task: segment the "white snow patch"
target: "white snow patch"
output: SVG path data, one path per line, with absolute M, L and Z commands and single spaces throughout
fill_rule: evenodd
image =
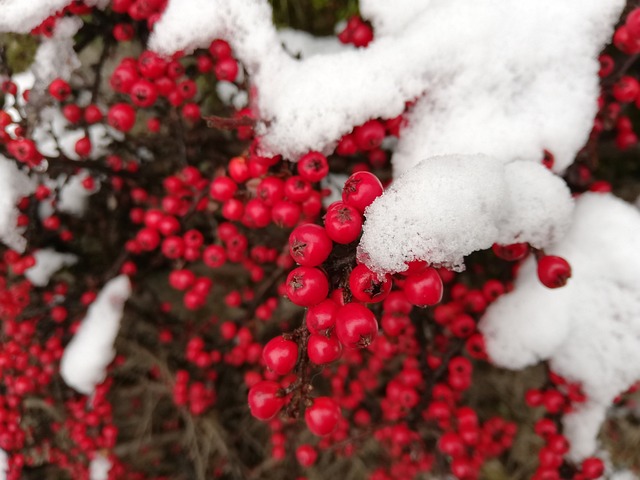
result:
M 430 155 L 483 152 L 500 158 L 540 160 L 545 147 L 556 155 L 558 172 L 566 168 L 586 139 L 598 105 L 597 55 L 610 34 L 624 2 L 597 0 L 498 2 L 491 0 L 437 0 L 416 2 L 404 12 L 394 4 L 393 16 L 380 0 L 363 4 L 374 24 L 383 26 L 367 49 L 350 50 L 294 61 L 283 52 L 271 18 L 271 10 L 266 0 L 172 0 L 155 28 L 149 46 L 164 53 L 207 45 L 213 38 L 222 37 L 230 41 L 238 58 L 247 66 L 258 91 L 258 109 L 264 122 L 263 147 L 271 153 L 280 153 L 293 160 L 310 150 L 329 151 L 341 136 L 372 117 L 395 117 L 405 109 L 405 102 L 419 99 L 400 144 L 396 168 L 402 172 Z M 560 18 L 564 28 L 554 28 Z
M 96 453 L 94 457 L 91 461 L 89 467 L 89 480 L 108 480 L 109 476 L 109 470 L 111 469 L 112 465 L 110 460 L 102 454 Z
M 33 255 L 36 262 L 34 266 L 25 271 L 25 275 L 33 285 L 41 287 L 48 285 L 51 276 L 63 267 L 72 265 L 77 262 L 77 257 L 72 254 L 58 252 L 50 248 L 46 248 L 36 251 Z
M 121 275 L 109 281 L 103 288 L 94 302 L 90 307 L 77 332 L 65 349 L 61 360 L 60 371 L 62 377 L 67 384 L 79 392 L 89 395 L 93 393 L 95 386 L 103 381 L 106 376 L 106 369 L 115 357 L 114 342 L 118 332 L 125 304 L 131 293 L 131 285 L 127 276 Z
M 0 449 L 0 480 L 6 480 L 6 476 L 8 472 L 8 456 L 7 454 L 4 450 Z
M 361 258 L 373 269 L 386 272 L 398 272 L 406 269 L 406 263 L 416 259 L 428 258 L 431 263 L 461 270 L 464 256 L 476 251 L 490 248 L 493 243 L 531 242 L 534 246 L 543 247 L 559 239 L 567 228 L 573 205 L 569 190 L 562 180 L 540 164 L 523 161 L 518 161 L 506 164 L 500 160 L 482 155 L 470 156 L 451 155 L 427 159 L 394 182 L 389 189 L 369 206 L 365 213 L 366 219 L 360 244 Z
M 22 235 L 21 230 L 17 228 L 16 224 L 19 212 L 15 205 L 22 197 L 30 194 L 34 188 L 33 182 L 24 172 L 18 169 L 14 162 L 0 155 L 0 240 L 6 245 L 19 252 L 23 252 L 26 246 L 26 241 Z
M 608 194 L 586 193 L 577 200 L 572 226 L 564 239 L 547 249 L 547 253 L 559 255 L 567 259 L 572 266 L 572 277 L 566 286 L 553 290 L 545 288 L 537 279 L 535 259 L 529 258 L 522 266 L 513 291 L 503 296 L 488 309 L 479 326 L 485 336 L 489 355 L 495 363 L 505 368 L 519 369 L 549 359 L 552 369 L 572 382 L 580 382 L 588 398 L 587 402 L 565 417 L 565 432 L 571 443 L 570 455 L 574 460 L 583 458 L 595 452 L 598 431 L 608 408 L 615 397 L 626 390 L 640 378 L 640 257 L 637 247 L 640 243 L 640 213 L 632 206 Z
M 60 190 L 59 201 L 57 207 L 59 211 L 78 216 L 82 216 L 86 210 L 89 196 L 95 193 L 97 189 L 90 191 L 85 188 L 82 184 L 83 179 L 89 175 L 85 172 L 81 172 L 73 176 L 72 175 Z
M 335 36 L 327 37 L 317 37 L 306 32 L 288 28 L 285 28 L 278 31 L 278 36 L 286 51 L 293 56 L 297 58 L 306 58 L 317 55 L 336 53 L 341 51 L 353 49 L 352 46 L 342 44 Z
M 69 0 L 0 0 L 0 11 L 3 13 L 0 16 L 0 32 L 10 32 L 27 33 L 37 26 L 48 17 L 61 10 L 70 3 Z

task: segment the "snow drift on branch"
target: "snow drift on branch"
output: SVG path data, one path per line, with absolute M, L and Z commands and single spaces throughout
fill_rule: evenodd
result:
M 114 342 L 118 332 L 124 306 L 131 293 L 131 285 L 127 276 L 121 275 L 109 281 L 103 288 L 94 302 L 90 307 L 77 332 L 65 349 L 61 362 L 61 375 L 67 385 L 84 394 L 91 394 L 97 385 L 105 379 L 107 367 L 115 357 Z
M 27 243 L 16 227 L 18 212 L 16 205 L 20 198 L 33 192 L 33 184 L 27 175 L 17 168 L 16 164 L 0 154 L 0 240 L 6 245 L 17 251 L 23 252 Z
M 515 2 L 437 0 L 417 2 L 405 13 L 390 15 L 385 0 L 363 1 L 363 9 L 377 25 L 384 25 L 368 49 L 319 55 L 298 62 L 284 54 L 275 32 L 266 0 L 171 0 L 163 17 L 157 24 L 149 45 L 164 53 L 204 46 L 215 37 L 228 38 L 257 85 L 260 116 L 265 121 L 263 145 L 294 160 L 311 149 L 329 151 L 342 134 L 348 133 L 352 127 L 374 117 L 393 117 L 403 112 L 406 102 L 419 99 L 399 146 L 395 167 L 403 172 L 428 156 L 456 153 L 483 153 L 500 157 L 539 160 L 545 147 L 556 154 L 558 170 L 565 169 L 586 139 L 596 112 L 598 53 L 606 41 L 624 2 L 620 0 L 534 0 Z
M 61 10 L 72 2 L 69 0 L 0 0 L 0 32 L 5 32 L 28 33 L 50 16 Z M 105 8 L 110 0 L 85 0 L 84 3 L 90 6 L 95 6 L 99 8 Z
M 405 270 L 407 261 L 427 258 L 434 264 L 460 269 L 463 263 L 463 257 L 475 251 L 490 248 L 493 243 L 529 242 L 538 247 L 557 241 L 565 232 L 570 219 L 573 203 L 569 190 L 562 180 L 540 164 L 526 161 L 518 161 L 507 164 L 492 157 L 477 156 L 441 156 L 426 160 L 394 182 L 391 187 L 368 208 L 360 248 L 361 257 L 370 267 L 384 272 Z
M 75 264 L 77 260 L 76 255 L 65 253 L 61 253 L 49 248 L 36 251 L 33 255 L 36 262 L 34 266 L 25 271 L 25 275 L 33 285 L 42 287 L 48 285 L 51 276 L 63 267 Z
M 565 238 L 547 252 L 565 257 L 572 266 L 572 277 L 565 287 L 555 290 L 546 289 L 537 279 L 535 259 L 529 258 L 522 266 L 513 292 L 502 297 L 489 308 L 479 326 L 486 339 L 488 352 L 495 363 L 506 368 L 519 369 L 548 359 L 553 370 L 573 382 L 581 382 L 589 401 L 565 417 L 565 432 L 571 443 L 571 455 L 575 460 L 594 453 L 599 428 L 608 407 L 616 396 L 630 387 L 640 376 L 640 253 L 640 213 L 630 205 L 608 194 L 583 194 L 577 202 L 572 226 Z
M 205 46 L 216 36 L 229 39 L 239 59 L 245 64 L 258 93 L 255 102 L 262 123 L 257 127 L 266 153 L 279 153 L 294 161 L 309 150 L 331 151 L 340 137 L 373 117 L 393 118 L 404 111 L 408 102 L 414 102 L 392 160 L 396 177 L 408 172 L 409 176 L 369 212 L 362 248 L 371 255 L 370 266 L 378 270 L 402 270 L 405 259 L 420 258 L 436 263 L 461 264 L 464 255 L 497 242 L 531 241 L 540 248 L 559 237 L 558 223 L 569 213 L 564 199 L 559 211 L 538 209 L 521 224 L 522 206 L 536 205 L 542 191 L 560 192 L 557 180 L 534 170 L 535 182 L 526 179 L 525 166 L 513 160 L 541 161 L 544 148 L 555 154 L 555 172 L 564 171 L 588 137 L 597 108 L 598 84 L 598 53 L 604 45 L 625 1 L 621 0 L 533 0 L 509 2 L 455 0 L 403 1 L 407 8 L 390 7 L 387 0 L 362 0 L 362 10 L 377 28 L 375 41 L 367 48 L 322 53 L 297 61 L 283 50 L 271 20 L 271 11 L 266 0 L 172 0 L 152 35 L 149 46 L 164 53 Z M 424 164 L 423 160 L 438 155 L 476 155 L 480 153 L 511 167 L 489 166 L 496 178 L 480 171 L 482 167 Z M 425 215 L 437 221 L 435 230 L 425 221 L 405 216 L 413 194 L 419 192 L 419 201 L 414 208 L 431 208 Z M 469 185 L 475 196 L 467 192 L 450 206 L 445 199 L 453 198 L 437 185 L 445 183 L 461 191 L 461 184 Z M 478 176 L 498 189 L 494 196 L 477 184 Z M 403 245 L 385 254 L 379 248 L 391 246 L 391 240 Z M 497 207 L 501 195 L 507 207 Z M 517 182 L 508 188 L 503 182 Z M 542 197 L 547 207 L 553 203 Z M 465 229 L 463 219 L 471 221 Z
M 0 480 L 6 480 L 6 476 L 8 467 L 8 457 L 5 451 L 1 449 L 0 450 Z
M 109 471 L 112 466 L 111 461 L 101 453 L 96 453 L 94 457 L 91 461 L 89 467 L 89 480 L 108 480 L 109 476 Z

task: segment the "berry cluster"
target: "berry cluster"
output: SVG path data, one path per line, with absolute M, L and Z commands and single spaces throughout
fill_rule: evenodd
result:
M 565 458 L 571 446 L 562 432 L 562 415 L 588 400 L 580 387 L 542 366 L 537 384 L 527 377 L 524 398 L 503 398 L 490 391 L 492 370 L 478 322 L 488 307 L 509 290 L 523 260 L 535 257 L 539 282 L 551 290 L 571 283 L 572 268 L 568 260 L 521 243 L 494 246 L 467 259 L 467 272 L 458 274 L 420 258 L 408 263 L 402 272 L 378 272 L 357 249 L 369 208 L 391 180 L 389 138 L 401 136 L 406 116 L 370 119 L 343 136 L 331 152 L 310 151 L 298 158 L 260 155 L 259 112 L 242 104 L 223 103 L 212 86 L 231 83 L 254 104 L 255 92 L 228 42 L 215 38 L 207 48 L 163 58 L 143 45 L 166 5 L 164 0 L 115 0 L 103 11 L 76 1 L 34 29 L 32 36 L 50 37 L 60 17 L 79 17 L 78 54 L 94 48 L 99 55 L 92 74 L 54 79 L 40 91 L 74 136 L 72 154 L 63 152 L 64 135 L 48 132 L 58 150 L 55 156 L 38 144 L 42 127 L 29 112 L 30 94 L 0 69 L 2 92 L 18 106 L 0 111 L 0 157 L 32 180 L 33 190 L 17 202 L 16 228 L 26 240 L 26 250 L 0 246 L 0 448 L 8 454 L 8 478 L 89 478 L 89 464 L 100 455 L 110 461 L 109 479 L 318 478 L 332 469 L 375 480 L 451 475 L 464 480 L 484 478 L 486 469 L 499 464 L 510 475 L 524 471 L 534 479 L 596 479 L 604 472 L 604 462 L 593 456 L 576 465 Z M 640 50 L 640 9 L 634 9 L 617 29 L 613 47 L 601 56 L 602 97 L 589 142 L 565 177 L 574 193 L 611 191 L 610 183 L 597 179 L 596 147 L 610 140 L 622 151 L 638 143 L 629 107 L 640 106 L 640 86 L 631 61 Z M 83 395 L 66 386 L 59 374 L 62 353 L 103 286 L 118 273 L 130 276 L 133 287 L 115 346 L 118 355 L 92 396 Z M 44 285 L 29 275 L 41 264 L 38 254 L 49 247 L 74 256 L 78 262 L 61 267 Z M 348 20 L 338 40 L 364 49 L 373 39 L 373 27 L 357 15 Z M 536 466 L 512 446 L 529 435 L 540 448 Z M 67 206 L 70 188 L 88 204 L 82 215 Z M 544 150 L 539 160 L 551 170 L 554 153 Z

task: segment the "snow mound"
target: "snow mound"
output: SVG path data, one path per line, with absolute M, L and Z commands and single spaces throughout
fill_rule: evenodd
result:
M 535 259 L 529 258 L 522 266 L 513 292 L 503 296 L 489 308 L 479 326 L 485 336 L 489 355 L 495 363 L 505 368 L 520 369 L 548 359 L 552 369 L 572 382 L 580 382 L 588 398 L 587 402 L 565 417 L 565 433 L 571 442 L 571 458 L 581 459 L 595 452 L 597 435 L 607 409 L 615 397 L 629 388 L 640 376 L 640 255 L 637 248 L 640 243 L 640 213 L 632 206 L 608 194 L 584 194 L 577 201 L 571 228 L 564 238 L 546 252 L 567 258 L 572 268 L 572 277 L 565 287 L 555 290 L 546 289 L 537 279 Z
M 72 254 L 58 252 L 50 248 L 47 248 L 36 251 L 33 255 L 36 262 L 34 266 L 25 271 L 25 275 L 33 285 L 41 287 L 48 285 L 50 279 L 52 275 L 65 266 L 74 265 L 77 261 L 77 257 Z
M 34 186 L 32 181 L 23 171 L 19 170 L 15 163 L 0 154 L 0 241 L 16 251 L 23 252 L 26 246 L 26 241 L 16 226 L 19 211 L 17 210 L 16 205 L 20 198 L 29 194 L 33 191 Z
M 89 467 L 89 480 L 108 480 L 109 476 L 109 472 L 112 466 L 111 461 L 107 457 L 100 453 L 97 453 L 91 461 Z
M 559 239 L 566 230 L 571 214 L 573 202 L 566 184 L 558 177 L 540 164 L 524 161 L 518 161 L 506 164 L 498 159 L 481 155 L 469 156 L 454 155 L 435 157 L 426 160 L 394 182 L 365 212 L 366 219 L 360 244 L 360 255 L 370 268 L 383 272 L 398 272 L 406 269 L 406 263 L 416 259 L 428 258 L 431 263 L 461 270 L 464 256 L 476 251 L 490 248 L 493 243 L 529 242 L 534 246 L 543 247 Z
M 64 351 L 60 367 L 61 375 L 66 384 L 78 391 L 87 395 L 92 394 L 96 386 L 106 378 L 106 370 L 108 366 L 115 357 L 114 342 L 118 332 L 125 304 L 131 293 L 131 286 L 128 277 L 123 274 L 109 281 L 103 288 L 94 302 L 90 307 L 77 332 Z
M 2 13 L 0 16 L 0 32 L 7 32 L 28 33 L 48 17 L 61 10 L 71 2 L 68 0 L 0 0 L 0 10 Z
M 314 56 L 296 62 L 284 54 L 271 19 L 271 11 L 266 0 L 171 0 L 162 19 L 157 23 L 149 46 L 165 54 L 206 45 L 216 36 L 229 39 L 239 59 L 247 66 L 258 91 L 258 107 L 263 124 L 263 147 L 271 153 L 280 153 L 294 160 L 311 149 L 328 152 L 342 135 L 372 117 L 395 117 L 404 110 L 406 102 L 418 100 L 394 161 L 398 172 L 406 171 L 426 157 L 442 154 L 480 152 L 502 158 L 540 160 L 544 147 L 556 154 L 558 172 L 566 167 L 586 140 L 596 111 L 598 53 L 609 37 L 624 1 L 585 0 L 504 2 L 453 0 L 403 2 L 411 7 L 403 11 L 394 4 L 393 15 L 380 0 L 365 2 L 362 9 L 380 29 L 369 48 Z

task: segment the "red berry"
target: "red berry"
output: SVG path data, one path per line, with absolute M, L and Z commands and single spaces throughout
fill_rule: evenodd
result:
M 102 112 L 98 106 L 93 104 L 87 106 L 84 111 L 84 117 L 85 121 L 89 124 L 94 124 L 102 120 L 103 116 Z
M 309 467 L 315 464 L 318 456 L 317 452 L 311 445 L 305 444 L 297 447 L 295 454 L 297 459 L 301 466 L 305 467 Z
M 585 478 L 589 480 L 596 479 L 602 476 L 604 472 L 604 464 L 602 460 L 598 458 L 594 457 L 589 457 L 583 460 L 581 467 L 582 472 Z
M 538 259 L 537 272 L 539 279 L 543 285 L 549 288 L 558 288 L 564 286 L 569 278 L 571 277 L 571 268 L 569 263 L 564 258 L 550 255 L 546 255 Z
M 296 364 L 298 356 L 298 346 L 295 341 L 287 340 L 280 336 L 269 341 L 264 347 L 262 357 L 267 367 L 271 370 L 279 375 L 286 375 L 292 371 Z
M 348 244 L 358 239 L 362 231 L 362 225 L 363 221 L 362 216 L 355 208 L 342 202 L 336 202 L 329 207 L 325 217 L 324 222 L 327 235 L 335 242 L 341 244 Z
M 315 152 L 310 152 L 302 156 L 299 160 L 297 166 L 298 172 L 301 177 L 306 180 L 313 183 L 320 181 L 329 173 L 329 166 L 326 157 L 319 152 Z
M 302 266 L 295 269 L 290 272 L 286 281 L 286 292 L 288 297 L 294 304 L 307 307 L 316 305 L 327 297 L 329 290 L 329 284 L 327 278 L 323 272 L 316 268 Z
M 336 319 L 335 328 L 338 339 L 345 347 L 352 348 L 360 348 L 369 346 L 377 336 L 378 328 L 378 324 L 374 314 L 364 305 L 357 303 L 349 303 L 340 307 L 336 315 Z
M 328 397 L 318 397 L 313 400 L 313 405 L 307 408 L 305 412 L 305 419 L 307 426 L 312 433 L 318 436 L 324 436 L 332 433 L 335 429 L 341 417 L 340 408 L 336 401 Z
M 91 142 L 89 138 L 85 136 L 76 141 L 75 148 L 75 152 L 81 157 L 88 157 L 91 152 L 92 148 Z
M 634 77 L 628 76 L 623 76 L 613 87 L 613 95 L 617 101 L 624 103 L 628 103 L 634 101 L 640 92 L 640 83 Z
M 78 123 L 82 117 L 82 110 L 79 106 L 74 103 L 69 104 L 62 107 L 62 113 L 69 123 Z
M 443 283 L 436 269 L 430 267 L 421 272 L 407 277 L 404 286 L 404 292 L 408 301 L 414 305 L 422 307 L 434 305 L 441 301 L 443 294 Z
M 374 149 L 379 147 L 384 139 L 385 135 L 385 129 L 383 124 L 377 120 L 371 120 L 356 128 L 354 132 L 356 142 L 360 150 L 366 151 Z
M 332 299 L 326 299 L 316 305 L 309 307 L 306 316 L 306 323 L 307 327 L 311 333 L 321 334 L 325 334 L 331 331 L 335 325 L 336 315 L 338 310 L 338 306 Z
M 324 365 L 335 361 L 339 359 L 342 353 L 342 346 L 338 339 L 334 337 L 327 337 L 323 335 L 313 334 L 308 338 L 307 353 L 310 361 L 317 365 Z
M 64 101 L 71 93 L 71 87 L 67 82 L 60 78 L 55 78 L 51 83 L 48 90 L 51 96 L 60 101 Z
M 529 245 L 526 243 L 514 243 L 516 244 L 504 245 L 495 244 L 491 247 L 495 255 L 500 258 L 507 261 L 515 261 L 520 260 L 526 256 L 529 251 Z
M 342 198 L 344 203 L 353 207 L 361 213 L 364 213 L 365 209 L 378 197 L 383 194 L 383 187 L 379 179 L 372 173 L 364 171 L 360 171 L 350 176 L 345 183 L 342 194 Z
M 231 82 L 235 81 L 239 71 L 239 67 L 237 61 L 231 57 L 230 57 L 220 59 L 215 65 L 214 68 L 214 72 L 218 80 Z
M 384 300 L 390 292 L 392 284 L 390 275 L 384 275 L 381 280 L 378 275 L 361 263 L 353 269 L 349 277 L 349 286 L 352 294 L 356 300 L 367 303 L 376 303 Z
M 255 417 L 261 420 L 268 420 L 274 417 L 284 405 L 285 402 L 283 398 L 279 396 L 280 387 L 276 382 L 270 381 L 261 381 L 253 386 L 249 391 L 248 396 L 248 401 L 251 413 Z
M 331 252 L 333 244 L 326 232 L 324 228 L 318 225 L 309 223 L 301 225 L 294 229 L 289 238 L 289 251 L 293 259 L 300 265 L 312 267 L 318 266 L 326 260 Z
M 136 118 L 136 113 L 132 106 L 126 103 L 118 103 L 111 107 L 108 112 L 107 119 L 110 126 L 123 132 L 128 132 L 133 128 Z

